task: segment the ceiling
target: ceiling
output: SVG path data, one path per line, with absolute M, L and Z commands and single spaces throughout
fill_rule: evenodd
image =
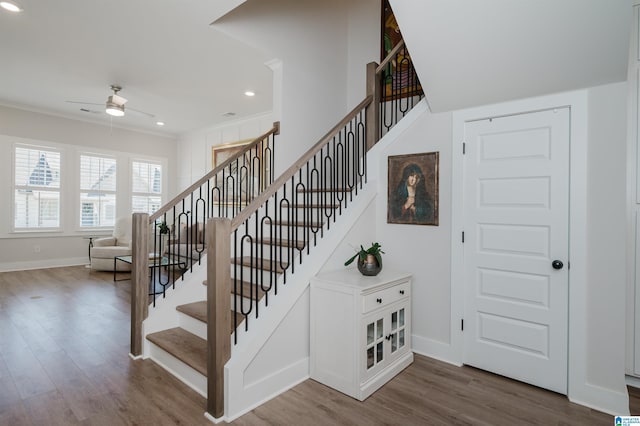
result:
M 209 24 L 244 0 L 133 0 L 59 0 L 53 1 L 17 0 L 24 11 L 15 15 L 0 8 L 0 104 L 77 119 L 175 137 L 186 132 L 272 110 L 272 73 L 264 64 L 272 58 L 217 31 Z M 122 85 L 121 96 L 128 99 L 126 114 L 121 119 L 104 114 L 104 104 L 111 93 L 110 84 Z M 96 103 L 100 105 L 71 104 L 68 100 Z M 248 89 L 256 92 L 254 98 L 243 95 Z M 131 109 L 152 113 L 155 117 L 137 113 Z M 157 125 L 157 120 L 166 123 L 162 128 Z M 222 115 L 229 112 L 234 113 L 233 117 Z
M 218 31 L 209 24 L 246 0 L 96 0 L 17 0 L 24 9 L 19 15 L 0 10 L 0 104 L 67 117 L 176 137 L 187 132 L 272 110 L 272 73 L 264 64 L 273 58 Z M 599 85 L 626 79 L 631 11 L 630 2 L 621 0 L 484 0 L 480 1 L 456 0 L 390 0 L 392 4 L 434 112 L 455 110 L 473 106 Z M 129 100 L 125 117 L 114 118 L 102 112 L 112 84 L 123 86 L 120 95 Z M 67 100 L 82 101 L 99 105 L 70 104 Z M 154 118 L 135 113 L 134 109 L 154 114 Z M 245 90 L 253 90 L 257 95 L 251 98 L 244 96 Z M 162 127 L 155 125 L 158 120 L 167 123 Z M 233 117 L 223 116 L 228 112 L 236 113 Z
M 450 111 L 481 105 L 590 87 L 609 83 L 626 81 L 629 56 L 630 29 L 633 12 L 630 0 L 420 0 L 390 0 L 425 91 L 431 110 L 435 112 Z

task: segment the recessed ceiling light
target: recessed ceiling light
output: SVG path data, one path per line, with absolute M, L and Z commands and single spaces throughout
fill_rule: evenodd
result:
M 245 94 L 246 96 L 251 97 L 255 96 L 255 92 L 251 91 L 246 91 Z
M 16 3 L 12 1 L 0 1 L 0 7 L 4 8 L 6 10 L 13 12 L 21 12 L 23 9 Z
M 161 121 L 157 121 L 156 124 L 159 126 L 164 126 L 165 124 L 165 123 Z

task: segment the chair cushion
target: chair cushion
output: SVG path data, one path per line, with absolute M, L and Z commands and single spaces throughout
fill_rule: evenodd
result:
M 91 248 L 91 258 L 109 258 L 113 259 L 114 257 L 119 256 L 131 255 L 132 251 L 129 247 L 115 246 L 111 246 L 97 247 L 95 246 Z
M 100 238 L 93 240 L 93 247 L 114 246 L 116 243 L 116 238 L 112 237 L 103 237 L 105 238 Z
M 132 215 L 128 215 L 118 218 L 116 221 L 113 232 L 113 235 L 116 239 L 116 245 L 121 246 L 130 246 L 132 237 Z

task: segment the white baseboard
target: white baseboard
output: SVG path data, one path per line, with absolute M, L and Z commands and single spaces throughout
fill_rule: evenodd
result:
M 240 381 L 238 385 L 243 387 L 242 391 L 239 389 L 234 393 L 245 401 L 228 401 L 228 395 L 225 395 L 225 421 L 230 422 L 249 412 L 286 391 L 301 383 L 309 378 L 309 358 L 304 358 L 284 369 L 273 373 L 269 376 L 262 379 L 258 382 L 246 385 Z M 225 368 L 225 382 L 229 383 L 230 379 L 229 374 L 229 370 Z
M 457 366 L 462 366 L 462 364 L 454 353 L 451 345 L 439 341 L 414 334 L 412 337 L 412 351 L 417 354 L 423 355 L 432 358 Z
M 224 417 L 218 418 L 216 418 L 211 415 L 207 412 L 205 412 L 204 415 L 205 418 L 211 422 L 215 424 L 218 424 L 225 420 L 225 418 Z
M 622 416 L 629 415 L 629 401 L 627 392 L 620 392 L 587 383 L 580 387 L 581 389 L 577 392 L 571 392 L 570 388 L 568 397 L 571 402 L 586 406 L 599 411 L 613 415 L 620 415 Z
M 75 258 L 50 259 L 42 260 L 24 261 L 14 262 L 0 263 L 0 272 L 9 272 L 16 271 L 40 269 L 73 266 L 86 265 L 89 260 L 85 257 L 79 257 Z
M 638 377 L 630 375 L 626 375 L 625 378 L 626 384 L 629 386 L 636 388 L 640 388 L 640 377 Z

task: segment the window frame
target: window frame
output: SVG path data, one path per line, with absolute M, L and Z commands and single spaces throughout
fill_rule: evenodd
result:
M 132 213 L 140 212 L 141 213 L 153 214 L 153 212 L 148 211 L 138 211 L 134 209 L 134 197 L 158 197 L 160 201 L 158 209 L 160 208 L 165 204 L 166 174 L 166 166 L 165 161 L 159 159 L 149 158 L 131 157 L 129 164 L 129 195 L 130 209 Z M 134 175 L 134 167 L 136 163 L 141 163 L 154 166 L 158 166 L 160 170 L 160 192 L 146 192 L 134 191 L 135 180 Z
M 118 187 L 120 179 L 119 165 L 120 161 L 118 156 L 102 152 L 88 151 L 82 151 L 78 150 L 77 155 L 77 191 L 74 195 L 78 203 L 76 212 L 74 228 L 81 232 L 89 232 L 97 230 L 112 230 L 118 215 Z M 116 178 L 113 190 L 106 190 L 100 189 L 98 190 L 90 189 L 104 195 L 113 195 L 114 199 L 114 212 L 113 223 L 109 224 L 101 224 L 93 226 L 89 225 L 83 225 L 83 215 L 82 210 L 84 204 L 82 194 L 90 190 L 82 188 L 82 177 L 83 167 L 82 163 L 83 157 L 87 157 L 98 158 L 102 160 L 110 160 L 114 161 Z M 100 211 L 99 218 L 103 217 Z
M 65 149 L 51 145 L 14 142 L 12 146 L 11 157 L 11 199 L 10 232 L 19 234 L 42 233 L 62 232 L 64 225 L 64 193 L 66 186 L 64 183 L 65 175 L 63 171 L 66 154 Z M 39 192 L 57 193 L 58 209 L 57 226 L 52 226 L 20 227 L 16 226 L 16 217 L 17 213 L 16 204 L 17 202 L 16 191 L 21 190 L 35 190 Z M 57 189 L 40 189 L 46 187 L 43 185 L 21 185 L 17 183 L 17 175 L 18 163 L 16 157 L 19 149 L 43 152 L 55 153 L 59 156 L 58 185 Z M 38 220 L 41 220 L 39 211 Z

